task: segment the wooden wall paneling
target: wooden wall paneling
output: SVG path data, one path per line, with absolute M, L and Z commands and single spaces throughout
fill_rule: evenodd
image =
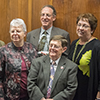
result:
M 64 0 L 55 0 L 54 2 L 53 0 L 53 5 L 55 8 L 57 12 L 57 18 L 55 22 L 54 21 L 54 26 L 59 27 L 63 29 L 65 29 L 66 25 L 65 27 L 65 19 L 66 21 L 65 17 L 65 13 L 64 4 Z M 66 28 L 66 30 L 67 30 L 67 29 Z
M 10 42 L 9 31 L 9 25 L 11 20 L 18 17 L 23 19 L 25 21 L 27 28 L 27 30 L 28 32 L 34 29 L 41 27 L 40 16 L 40 12 L 41 8 L 45 5 L 50 4 L 54 6 L 57 12 L 57 19 L 54 23 L 54 26 L 56 26 L 60 28 L 64 29 L 69 32 L 71 40 L 72 41 L 78 38 L 76 32 L 76 19 L 78 15 L 82 13 L 86 13 L 88 12 L 92 13 L 97 17 L 98 21 L 98 25 L 96 30 L 94 34 L 99 40 L 100 38 L 100 0 L 67 0 L 34 0 L 0 0 L 0 39 L 2 40 L 6 43 Z
M 89 12 L 94 14 L 98 20 L 97 28 L 96 29 L 93 35 L 99 39 L 100 39 L 100 0 L 90 0 L 92 1 L 88 1 L 88 6 L 89 4 L 88 9 Z
M 33 0 L 32 7 L 32 30 L 37 28 L 41 27 L 40 16 L 40 12 L 42 7 L 45 5 L 49 4 L 51 0 Z
M 11 41 L 10 39 L 9 28 L 11 20 L 15 18 L 20 18 L 24 20 L 26 24 L 27 27 L 28 25 L 27 26 L 28 22 L 28 12 L 27 14 L 28 10 L 28 6 L 27 3 L 28 5 L 28 0 L 5 0 L 6 2 L 6 11 L 7 15 L 6 13 L 7 19 L 6 17 L 7 23 L 7 25 L 5 22 L 5 24 L 7 27 L 7 34 L 8 32 L 7 37 L 5 40 L 6 44 L 7 43 Z M 3 36 L 5 37 L 4 34 Z
M 98 32 L 96 34 L 96 36 L 94 32 L 94 35 L 99 38 L 100 40 L 100 34 L 99 36 L 100 28 L 98 31 L 98 28 L 100 25 L 99 21 L 100 19 L 100 0 L 84 0 L 86 1 L 80 0 L 61 0 L 63 1 L 59 0 L 54 0 L 53 3 L 53 4 L 55 7 L 57 11 L 57 19 L 55 23 L 55 25 L 59 27 L 64 29 L 69 32 L 71 40 L 71 42 L 79 37 L 77 36 L 76 31 L 76 20 L 78 15 L 82 13 L 88 13 L 88 12 L 92 13 L 96 16 L 98 15 L 99 17 L 97 18 L 98 20 L 98 24 L 97 28 L 95 32 Z M 97 10 L 98 8 L 99 10 Z M 61 14 L 62 13 L 64 14 Z
M 32 0 L 28 0 L 28 27 L 27 25 L 28 29 L 28 32 L 31 31 L 32 27 Z
M 31 3 L 32 0 L 18 0 L 18 4 L 19 6 L 18 6 L 18 12 L 21 12 L 18 14 L 19 18 L 23 19 L 26 25 L 26 28 L 27 28 L 27 32 L 30 30 L 31 30 L 30 28 L 31 28 L 31 17 L 30 17 L 32 15 L 30 11 L 31 11 L 31 8 L 32 6 L 31 5 L 33 4 Z M 26 37 L 25 37 L 25 40 L 26 40 Z M 19 4 L 20 4 L 20 5 Z M 29 21 L 30 21 L 30 22 Z
M 4 1 L 0 2 L 0 40 L 4 40 L 3 41 L 6 42 L 5 40 L 8 40 L 8 35 L 7 28 L 8 30 L 7 23 L 7 10 L 6 12 L 7 8 L 7 5 L 6 0 L 2 0 Z
M 7 16 L 6 14 L 7 18 L 7 37 L 9 38 L 5 39 L 6 43 L 10 42 L 11 41 L 10 36 L 9 30 L 10 28 L 10 24 L 11 20 L 18 17 L 18 0 L 6 0 L 7 4 L 7 10 L 6 8 Z
M 73 11 L 73 1 L 71 0 L 54 0 L 53 4 L 56 9 L 57 13 L 57 19 L 54 24 L 54 25 L 63 29 L 69 32 L 71 39 L 72 41 L 73 39 L 74 38 L 78 36 L 75 34 L 75 24 L 74 19 L 76 19 Z

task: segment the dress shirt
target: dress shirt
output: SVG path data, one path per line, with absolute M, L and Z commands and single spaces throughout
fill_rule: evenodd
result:
M 47 41 L 44 47 L 44 50 L 42 51 L 48 51 L 47 45 L 49 45 L 50 38 L 52 27 L 51 27 L 47 30 L 44 30 L 41 26 L 41 28 L 40 37 L 38 43 L 39 43 L 41 39 L 45 34 L 43 34 L 44 32 L 45 31 L 48 33 L 47 36 Z
M 52 65 L 54 66 L 54 71 L 56 71 L 59 61 L 61 57 L 60 57 L 55 61 L 56 65 Z M 53 61 L 51 58 L 50 60 L 51 64 Z

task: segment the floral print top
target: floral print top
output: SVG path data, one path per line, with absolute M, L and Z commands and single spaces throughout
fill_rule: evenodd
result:
M 8 99 L 6 100 L 17 100 L 18 97 L 19 99 L 20 91 L 21 75 L 21 56 L 22 56 L 24 60 L 28 71 L 29 71 L 32 59 L 33 59 L 37 57 L 37 52 L 35 48 L 32 44 L 25 42 L 23 46 L 20 49 L 13 44 L 13 42 L 11 42 L 6 45 L 0 48 L 0 98 L 7 98 L 4 100 Z

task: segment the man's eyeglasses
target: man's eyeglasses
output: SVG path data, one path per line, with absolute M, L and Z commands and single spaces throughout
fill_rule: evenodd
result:
M 58 49 L 62 46 L 53 45 L 49 45 L 50 48 Z
M 45 13 L 41 14 L 41 17 L 51 17 L 53 15 L 47 14 L 43 14 Z

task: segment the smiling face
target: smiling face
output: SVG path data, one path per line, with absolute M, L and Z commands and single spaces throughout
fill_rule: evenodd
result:
M 42 24 L 42 28 L 46 30 L 50 28 L 53 24 L 53 21 L 55 21 L 56 17 L 57 16 L 53 15 L 53 10 L 51 8 L 47 7 L 43 8 L 41 11 L 41 15 L 40 19 Z
M 91 31 L 90 25 L 87 20 L 82 20 L 80 19 L 77 24 L 76 32 L 79 38 L 82 38 L 87 40 L 91 37 L 91 33 L 94 31 Z
M 11 26 L 10 31 L 10 37 L 13 42 L 16 46 L 22 46 L 24 43 L 24 38 L 26 35 L 24 31 L 23 32 L 23 28 L 21 24 L 20 26 Z
M 61 42 L 62 41 L 56 40 L 52 40 L 50 41 L 49 50 L 49 54 L 50 58 L 54 61 L 58 59 L 60 56 L 61 58 L 62 53 L 66 51 L 67 47 L 62 47 Z

